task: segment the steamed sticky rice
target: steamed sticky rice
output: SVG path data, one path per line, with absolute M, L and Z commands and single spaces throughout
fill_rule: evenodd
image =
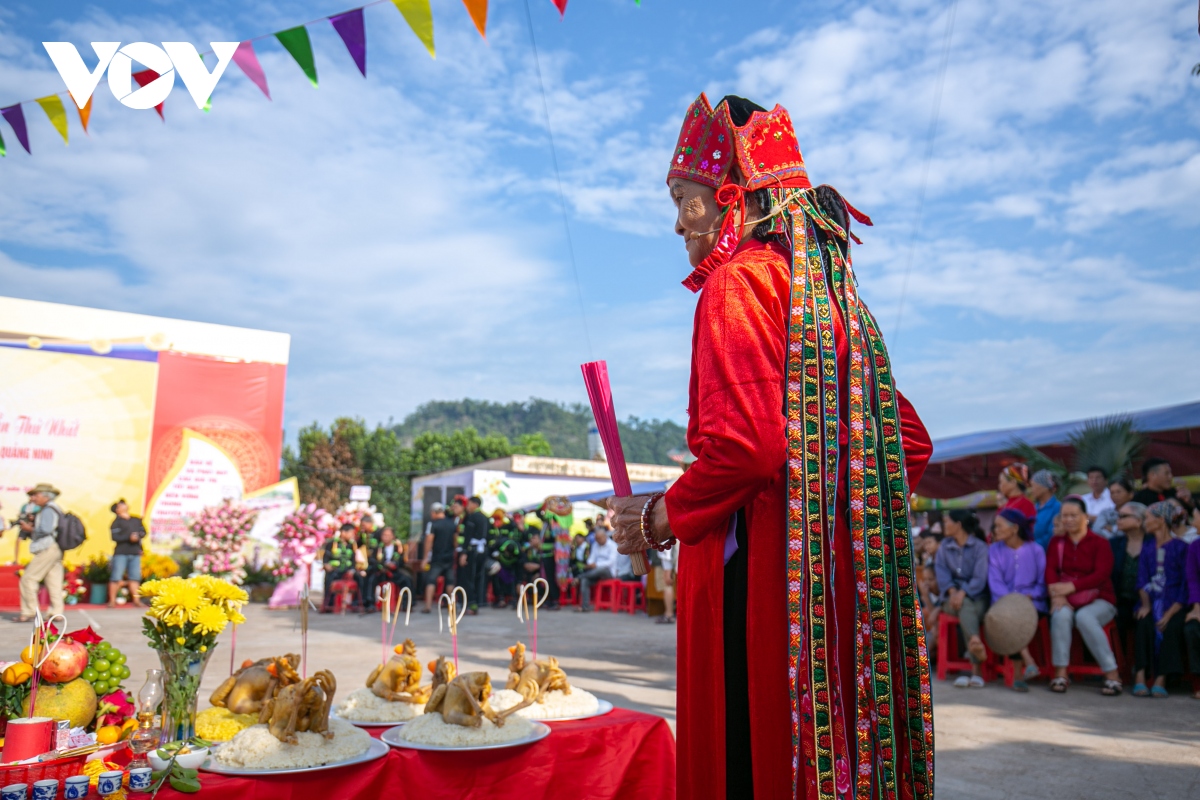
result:
M 530 719 L 547 720 L 590 716 L 599 710 L 599 701 L 594 695 L 573 686 L 570 694 L 565 694 L 560 690 L 554 690 L 546 693 L 542 703 L 535 703 L 516 712 L 515 716 L 525 717 Z M 491 707 L 497 711 L 502 711 L 521 703 L 524 698 L 516 691 L 504 689 L 494 693 L 491 699 Z
M 342 704 L 335 709 L 335 713 L 343 719 L 364 722 L 379 722 L 392 723 L 405 722 L 424 713 L 424 703 L 412 703 L 388 701 L 375 695 L 370 688 L 363 687 L 351 692 Z
M 508 717 L 501 728 L 484 718 L 480 727 L 466 727 L 445 722 L 440 712 L 423 715 L 406 724 L 400 732 L 399 737 L 415 744 L 423 744 L 447 747 L 475 747 L 510 742 L 528 737 L 533 731 L 533 725 L 528 719 L 515 715 Z
M 282 742 L 272 735 L 266 724 L 257 724 L 240 732 L 216 751 L 214 758 L 224 766 L 249 769 L 301 769 L 349 760 L 366 752 L 371 744 L 371 736 L 361 729 L 341 720 L 331 719 L 328 726 L 335 736 L 327 741 L 322 734 L 307 732 L 296 732 L 298 743 L 294 745 Z

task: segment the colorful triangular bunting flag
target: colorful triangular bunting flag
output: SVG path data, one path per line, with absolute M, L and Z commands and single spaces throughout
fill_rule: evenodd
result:
M 87 102 L 83 108 L 79 108 L 77 103 L 74 103 L 78 110 L 81 125 L 86 135 L 88 132 L 88 128 L 94 95 L 89 97 Z
M 307 76 L 314 87 L 318 86 L 317 76 L 310 38 L 304 25 L 275 33 L 275 37 L 291 55 Z
M 158 78 L 160 74 L 153 70 L 149 69 L 132 74 L 132 78 L 142 87 L 146 86 Z M 163 122 L 165 122 L 165 117 L 163 113 L 163 103 L 159 103 L 154 107 Z
M 27 152 L 31 154 L 25 118 L 20 103 L 1 109 L 0 110 L 0 115 L 9 123 L 17 137 L 18 140 Z
M 62 137 L 65 144 L 69 144 L 69 134 L 65 109 L 60 97 L 56 95 L 49 95 L 35 100 L 41 106 L 52 124 Z
M 431 57 L 435 57 L 433 20 L 429 0 L 391 0 L 404 17 L 412 30 L 426 47 Z
M 329 18 L 332 25 L 339 35 L 363 76 L 366 77 L 366 47 L 365 32 L 362 7 L 350 11 L 335 15 Z
M 267 99 L 271 99 L 265 74 L 257 58 L 251 41 L 242 41 L 236 51 L 232 59 L 249 79 L 263 92 Z
M 569 0 L 551 0 L 560 12 L 560 16 L 565 15 L 565 11 Z
M 488 0 L 462 0 L 467 9 L 478 31 L 482 37 L 486 38 L 486 29 L 488 6 Z

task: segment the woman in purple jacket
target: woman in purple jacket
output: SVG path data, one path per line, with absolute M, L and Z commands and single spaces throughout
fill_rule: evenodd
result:
M 988 584 L 993 604 L 1004 595 L 1015 593 L 1029 596 L 1040 615 L 1048 611 L 1045 578 L 1045 551 L 1032 538 L 1032 521 L 1015 508 L 1005 508 L 999 512 L 994 521 L 993 542 L 989 547 L 988 570 Z M 1028 681 L 1039 674 L 1038 668 L 1027 646 L 1018 655 L 1024 665 L 1020 679 L 1014 680 L 1013 689 L 1020 692 L 1029 692 Z
M 1184 632 L 1189 664 L 1193 675 L 1193 698 L 1200 701 L 1200 538 L 1189 545 L 1185 565 L 1185 580 L 1187 588 L 1187 601 L 1189 609 L 1185 619 Z
M 1135 614 L 1138 621 L 1135 638 L 1135 683 L 1133 694 L 1140 697 L 1168 697 L 1165 682 L 1168 675 L 1182 673 L 1183 610 L 1188 599 L 1184 575 L 1188 544 L 1173 537 L 1171 530 L 1177 516 L 1183 513 L 1180 507 L 1166 500 L 1150 505 L 1145 520 L 1146 538 L 1139 558 L 1138 585 L 1141 603 Z M 1147 671 L 1154 676 L 1153 686 L 1148 688 L 1146 684 Z

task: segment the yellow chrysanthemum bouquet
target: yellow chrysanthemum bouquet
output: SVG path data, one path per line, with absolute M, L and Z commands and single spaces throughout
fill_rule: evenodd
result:
M 210 575 L 199 575 L 188 578 L 172 577 L 142 583 L 140 589 L 141 598 L 151 603 L 143 619 L 143 631 L 158 654 L 164 670 L 163 722 L 166 741 L 187 740 L 194 736 L 197 697 L 202 674 L 219 634 L 230 624 L 242 624 L 245 620 L 240 610 L 248 600 L 248 594 L 238 586 Z

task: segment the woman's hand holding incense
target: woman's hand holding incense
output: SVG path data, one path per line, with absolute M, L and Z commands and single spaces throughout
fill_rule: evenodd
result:
M 648 550 L 648 545 L 642 533 L 642 512 L 650 495 L 636 495 L 629 497 L 610 497 L 607 501 L 607 508 L 614 513 L 611 521 L 613 525 L 612 537 L 617 545 L 619 553 L 627 555 Z M 665 502 L 660 501 L 655 504 L 650 521 L 651 533 L 656 542 L 666 542 L 671 536 L 671 532 Z

